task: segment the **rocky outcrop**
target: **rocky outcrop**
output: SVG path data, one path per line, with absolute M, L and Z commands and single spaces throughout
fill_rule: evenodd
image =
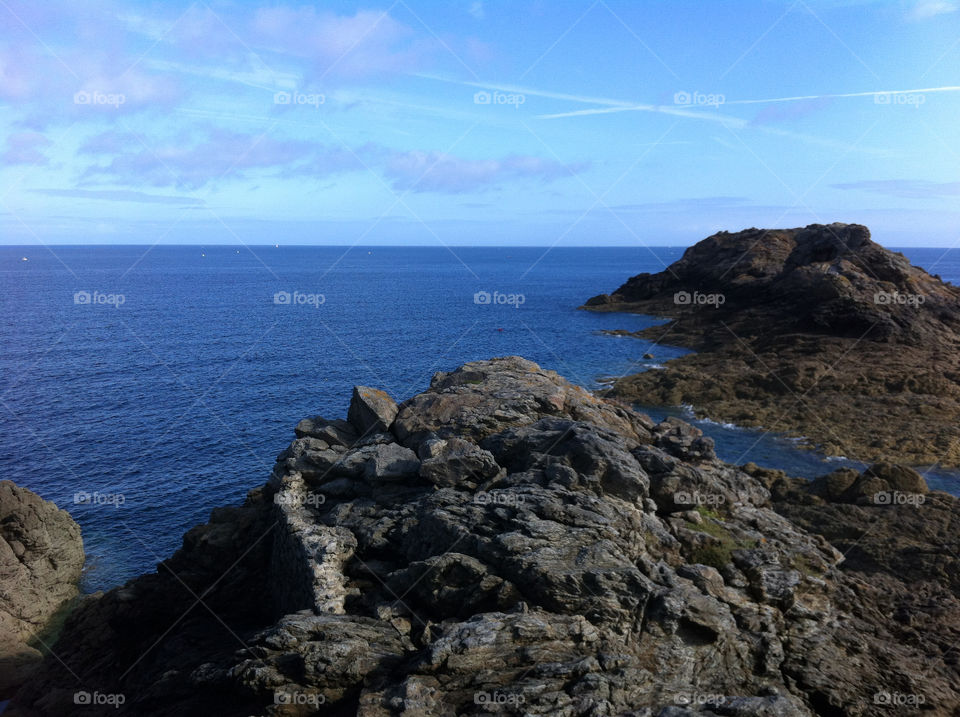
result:
M 779 473 L 722 464 L 698 430 L 675 420 L 659 424 L 615 402 L 598 398 L 525 360 L 516 357 L 476 362 L 434 377 L 429 389 L 403 403 L 386 430 L 314 417 L 301 423 L 266 485 L 251 492 L 244 506 L 215 511 L 209 524 L 188 532 L 181 550 L 152 573 L 86 602 L 72 615 L 51 657 L 15 698 L 17 714 L 193 715 L 398 715 L 503 714 L 707 716 L 886 715 L 886 703 L 921 702 L 930 715 L 950 715 L 960 708 L 958 664 L 947 644 L 957 631 L 956 586 L 940 578 L 955 565 L 932 557 L 956 546 L 956 526 L 941 522 L 893 547 L 869 540 L 869 526 L 897 527 L 891 516 L 907 506 L 830 502 Z M 814 512 L 825 508 L 866 529 L 823 538 Z M 915 595 L 898 568 L 926 540 L 927 564 L 916 566 L 927 586 Z M 867 551 L 902 550 L 871 565 L 858 557 L 850 570 L 838 545 L 847 547 L 851 537 Z M 888 465 L 870 474 L 887 485 L 910 479 Z M 925 492 L 928 504 L 956 514 L 956 498 Z M 800 506 L 792 517 L 784 501 Z
M 737 233 L 720 232 L 687 249 L 682 258 L 658 274 L 637 274 L 612 294 L 588 299 L 584 308 L 600 311 L 630 311 L 671 318 L 671 322 L 639 333 L 643 338 L 694 348 L 699 352 L 669 362 L 664 369 L 621 378 L 611 389 L 612 395 L 657 405 L 691 404 L 700 415 L 807 437 L 832 455 L 918 464 L 960 466 L 960 290 L 872 241 L 866 227 L 853 224 L 832 224 L 785 230 L 748 229 Z
M 84 554 L 80 528 L 66 512 L 28 490 L 5 480 L 0 482 L 0 699 L 10 696 L 42 659 L 43 633 L 58 610 L 78 594 L 77 586 L 84 562 Z

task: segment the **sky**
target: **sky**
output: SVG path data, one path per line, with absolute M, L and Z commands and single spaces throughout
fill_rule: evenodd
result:
M 634 246 L 691 244 L 717 231 L 843 221 L 863 223 L 886 246 L 954 246 L 960 238 L 960 0 L 621 0 L 472 0 L 296 3 L 0 0 L 0 244 L 241 244 Z

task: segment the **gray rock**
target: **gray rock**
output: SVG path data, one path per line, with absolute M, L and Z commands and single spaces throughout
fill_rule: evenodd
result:
M 414 451 L 396 444 L 378 444 L 370 451 L 370 457 L 365 463 L 364 475 L 367 480 L 378 481 L 398 480 L 418 474 L 421 464 Z
M 302 419 L 296 426 L 295 431 L 298 438 L 304 438 L 308 437 L 322 440 L 333 446 L 349 447 L 358 439 L 357 429 L 350 422 L 343 420 L 328 420 L 318 416 Z
M 372 433 L 384 433 L 389 431 L 398 411 L 397 403 L 385 392 L 381 390 L 364 386 L 354 386 L 347 419 L 362 437 Z
M 701 430 L 674 417 L 669 417 L 653 428 L 654 444 L 679 458 L 690 461 L 707 460 L 713 460 L 716 458 L 713 439 L 703 436 Z
M 78 594 L 77 586 L 85 560 L 80 528 L 66 512 L 27 489 L 5 480 L 0 482 L 0 699 L 10 694 L 39 664 L 42 656 L 35 639 L 45 628 L 55 613 Z
M 430 389 L 404 403 L 391 429 L 405 447 L 371 431 L 369 441 L 336 442 L 328 423 L 300 436 L 282 456 L 265 488 L 252 491 L 245 505 L 213 512 L 210 524 L 190 530 L 180 551 L 153 573 L 83 604 L 55 647 L 60 661 L 49 658 L 17 694 L 15 706 L 22 715 L 73 714 L 77 672 L 88 690 L 129 695 L 116 716 L 189 714 L 285 715 L 318 713 L 371 715 L 554 714 L 572 717 L 627 715 L 837 715 L 879 717 L 888 709 L 872 699 L 879 690 L 925 695 L 930 714 L 955 714 L 960 705 L 956 663 L 949 655 L 960 636 L 957 567 L 957 499 L 931 491 L 922 509 L 826 502 L 790 478 L 726 465 L 682 421 L 659 424 L 572 386 L 555 374 L 516 357 L 473 363 L 433 379 Z M 820 534 L 844 544 L 845 556 Z M 764 480 L 779 485 L 773 500 Z
M 420 477 L 439 487 L 460 486 L 471 491 L 480 484 L 497 476 L 500 471 L 500 467 L 490 452 L 482 449 L 472 442 L 457 438 L 444 439 L 436 439 L 422 443 L 419 451 L 422 461 L 420 468 Z

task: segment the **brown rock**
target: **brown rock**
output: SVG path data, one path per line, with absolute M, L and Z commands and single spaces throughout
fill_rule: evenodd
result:
M 866 227 L 854 224 L 812 225 L 804 228 L 769 230 L 751 228 L 737 233 L 720 232 L 687 249 L 682 258 L 659 274 L 640 274 L 628 280 L 604 302 L 588 302 L 584 309 L 628 311 L 668 317 L 675 321 L 639 332 L 638 338 L 694 348 L 697 352 L 669 362 L 665 370 L 649 371 L 620 379 L 609 390 L 610 395 L 654 405 L 691 404 L 699 415 L 808 438 L 831 453 L 869 461 L 889 460 L 918 465 L 960 465 L 960 296 L 960 289 L 910 264 L 906 258 L 873 242 Z

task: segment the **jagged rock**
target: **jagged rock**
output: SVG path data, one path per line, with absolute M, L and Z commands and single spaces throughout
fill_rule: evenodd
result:
M 298 438 L 314 438 L 324 441 L 331 446 L 350 447 L 359 438 L 357 430 L 350 422 L 343 420 L 329 420 L 316 416 L 302 420 L 296 425 L 295 432 Z
M 841 469 L 817 478 L 811 483 L 810 493 L 830 501 L 851 503 L 887 505 L 898 502 L 913 504 L 922 504 L 925 500 L 924 496 L 929 490 L 925 480 L 917 471 L 909 467 L 887 462 L 883 462 L 872 465 L 861 473 L 853 469 Z
M 84 603 L 72 616 L 55 648 L 60 661 L 49 658 L 15 697 L 21 715 L 72 714 L 76 688 L 128 697 L 111 715 L 276 715 L 339 714 L 432 716 L 488 713 L 562 715 L 840 715 L 875 717 L 887 712 L 873 697 L 882 690 L 925 695 L 931 715 L 951 715 L 960 705 L 957 660 L 950 659 L 958 635 L 958 561 L 942 549 L 957 550 L 957 499 L 928 492 L 923 509 L 827 502 L 800 480 L 724 464 L 695 444 L 699 435 L 677 422 L 657 425 L 624 407 L 593 397 L 521 358 L 475 362 L 433 379 L 430 389 L 404 403 L 391 429 L 405 447 L 385 439 L 350 448 L 304 432 L 280 458 L 267 485 L 186 535 L 183 548 L 157 571 Z M 327 450 L 340 457 L 322 480 L 301 470 Z M 676 506 L 678 489 L 724 498 Z M 870 480 L 907 480 L 897 469 L 885 468 Z M 885 527 L 874 539 L 869 531 L 874 519 Z
M 421 464 L 415 453 L 411 450 L 397 444 L 378 444 L 373 449 L 370 457 L 365 466 L 365 477 L 369 480 L 397 480 L 409 476 L 415 475 L 419 472 Z
M 713 439 L 704 436 L 701 430 L 676 418 L 670 417 L 654 427 L 654 445 L 665 450 L 672 455 L 687 460 L 710 460 L 716 458 Z
M 918 464 L 960 465 L 960 321 L 960 289 L 910 264 L 906 258 L 873 242 L 866 226 L 836 223 L 792 229 L 749 229 L 736 233 L 720 232 L 697 243 L 661 273 L 635 275 L 612 294 L 588 301 L 584 308 L 596 311 L 626 311 L 669 317 L 673 321 L 635 333 L 639 338 L 689 347 L 697 351 L 667 363 L 664 369 L 622 377 L 608 390 L 611 395 L 652 405 L 692 405 L 698 416 L 807 437 L 830 455 L 855 457 L 861 460 L 897 460 Z
M 649 419 L 614 403 L 598 400 L 582 388 L 572 385 L 553 372 L 543 370 L 534 363 L 518 357 L 508 357 L 467 364 L 451 374 L 439 372 L 433 377 L 429 390 L 403 403 L 393 427 L 394 432 L 404 445 L 415 449 L 424 440 L 434 437 L 455 437 L 478 442 L 487 436 L 514 426 L 524 425 L 540 418 L 555 416 L 565 416 L 573 420 L 583 420 L 618 431 L 642 441 L 649 442 L 649 430 L 654 425 Z
M 397 404 L 385 391 L 363 386 L 355 386 L 353 392 L 348 414 L 348 420 L 359 433 L 363 436 L 373 433 L 383 433 L 389 431 L 398 410 Z
M 431 483 L 440 487 L 451 486 L 460 486 L 472 490 L 482 483 L 497 476 L 501 470 L 494 457 L 490 452 L 482 449 L 472 442 L 457 438 L 428 440 L 421 444 L 419 454 L 422 461 L 420 468 L 420 476 Z
M 84 554 L 80 528 L 66 512 L 27 489 L 3 479 L 0 483 L 0 700 L 8 696 L 41 663 L 43 643 L 37 639 L 57 611 L 78 594 L 77 586 L 84 563 Z

